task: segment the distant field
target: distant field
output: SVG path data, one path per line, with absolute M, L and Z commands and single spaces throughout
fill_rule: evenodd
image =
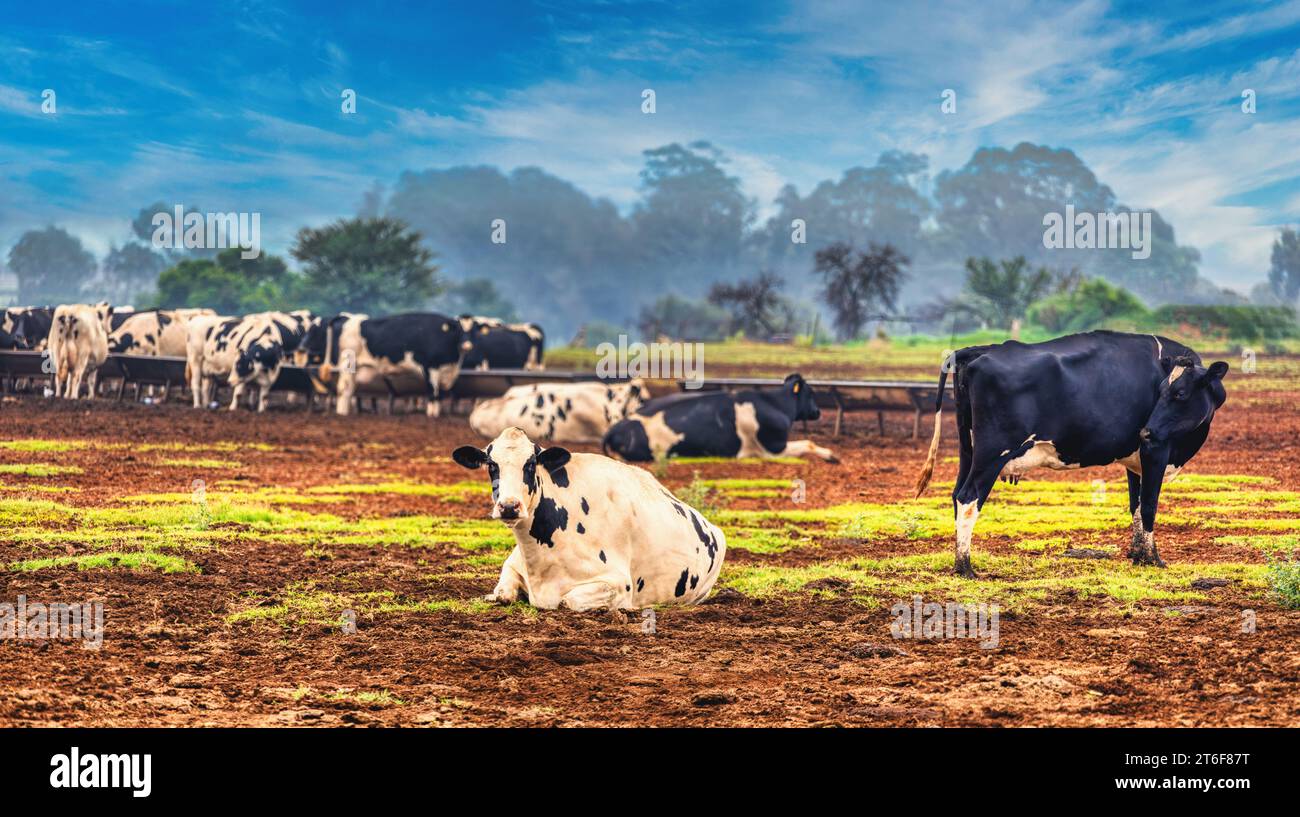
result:
M 774 344 L 737 340 L 704 343 L 703 371 L 705 377 L 780 377 L 795 370 L 809 377 L 855 379 L 888 379 L 929 380 L 935 378 L 946 352 L 968 346 L 1006 341 L 1006 333 L 982 332 L 946 338 L 919 335 L 832 345 Z M 1214 339 L 1198 339 L 1167 333 L 1196 349 L 1203 357 L 1226 360 L 1232 368 L 1231 384 L 1246 391 L 1273 391 L 1293 388 L 1300 371 L 1300 341 L 1271 341 L 1257 345 Z M 563 370 L 594 371 L 600 357 L 594 347 L 559 347 L 546 352 L 547 368 Z M 1243 371 L 1246 350 L 1254 351 L 1255 372 Z M 1021 340 L 1036 342 L 1049 339 L 1050 335 L 1025 333 Z

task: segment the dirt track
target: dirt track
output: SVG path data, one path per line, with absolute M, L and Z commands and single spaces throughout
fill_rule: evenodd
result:
M 309 558 L 300 544 L 233 536 L 214 549 L 189 553 L 198 573 L 62 568 L 0 574 L 0 601 L 102 599 L 107 607 L 107 636 L 98 652 L 62 641 L 0 641 L 0 725 L 830 725 L 1295 725 L 1300 723 L 1300 613 L 1282 611 L 1234 586 L 1216 589 L 1199 605 L 1050 597 L 1031 614 L 1003 615 L 999 648 L 984 651 L 972 640 L 896 641 L 889 635 L 890 614 L 828 591 L 752 599 L 726 590 L 699 608 L 658 610 L 655 635 L 644 634 L 636 614 L 433 610 L 396 612 L 360 621 L 354 634 L 330 624 L 229 623 L 227 616 L 251 603 L 273 603 L 295 582 L 416 599 L 472 599 L 491 589 L 497 569 L 465 570 L 465 551 L 454 547 L 332 547 L 332 558 Z M 444 460 L 454 445 L 478 441 L 462 419 L 414 416 L 339 418 L 281 409 L 262 416 L 106 403 L 72 405 L 26 398 L 0 406 L 0 440 L 79 438 L 131 445 L 40 454 L 0 449 L 0 463 L 43 462 L 78 466 L 83 472 L 54 480 L 77 491 L 50 498 L 80 507 L 115 503 L 123 494 L 189 491 L 195 471 L 163 467 L 131 447 L 151 443 L 265 442 L 271 450 L 239 449 L 238 468 L 205 468 L 204 480 L 243 479 L 247 485 L 302 488 L 387 476 L 425 483 L 452 483 L 475 477 Z M 693 476 L 803 479 L 820 505 L 849 501 L 893 502 L 905 498 L 924 453 L 923 442 L 907 439 L 911 418 L 896 417 L 884 439 L 865 430 L 875 422 L 858 415 L 844 437 L 832 440 L 827 420 L 813 426 L 813 439 L 840 452 L 841 464 L 706 464 L 672 469 L 665 483 L 680 490 Z M 1195 469 L 1198 473 L 1269 475 L 1285 490 L 1300 490 L 1295 444 L 1300 428 L 1292 394 L 1256 393 L 1225 408 Z M 461 503 L 431 497 L 371 494 L 328 509 L 349 519 L 431 513 L 481 519 L 488 509 L 482 497 Z M 896 539 L 763 554 L 731 551 L 727 563 L 793 565 L 842 556 L 907 554 L 936 547 Z M 1167 562 L 1264 561 L 1256 550 L 1215 546 L 1205 532 L 1175 530 L 1159 540 Z M 32 558 L 33 549 L 0 533 L 0 563 Z M 976 532 L 976 552 L 1015 554 L 1012 544 Z M 9 476 L 3 497 L 42 497 L 23 486 L 43 480 Z M 1117 519 L 1111 558 L 1119 560 L 1128 528 Z M 1258 632 L 1239 632 L 1245 608 L 1258 610 Z M 955 465 L 944 463 L 935 478 L 951 480 Z M 749 499 L 742 507 L 763 509 L 770 499 Z M 69 554 L 85 551 L 73 540 L 62 547 Z

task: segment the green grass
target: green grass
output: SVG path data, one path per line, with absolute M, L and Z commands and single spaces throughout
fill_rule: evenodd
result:
M 158 464 L 163 466 L 208 469 L 238 469 L 244 466 L 238 461 L 209 458 L 165 458 L 159 460 Z
M 466 615 L 480 615 L 492 612 L 536 614 L 530 608 L 518 603 L 506 606 L 497 605 L 478 599 L 422 599 L 399 596 L 391 591 L 376 591 L 364 593 L 347 593 L 320 588 L 315 582 L 297 582 L 288 586 L 274 599 L 256 595 L 245 597 L 238 602 L 243 607 L 225 616 L 225 622 L 233 625 L 262 622 L 273 623 L 287 628 L 309 624 L 342 626 L 344 611 L 352 610 L 359 622 L 397 614 L 433 612 L 449 612 Z
M 0 475 L 14 475 L 39 478 L 66 475 L 76 475 L 84 473 L 83 469 L 77 466 L 62 465 L 39 463 L 18 463 L 10 464 L 0 464 Z
M 191 562 L 180 557 L 153 552 L 123 552 L 117 551 L 26 560 L 11 563 L 5 568 L 14 571 L 34 571 L 70 567 L 80 570 L 97 570 L 123 568 L 135 570 L 144 569 L 158 570 L 164 573 L 197 573 L 200 569 Z

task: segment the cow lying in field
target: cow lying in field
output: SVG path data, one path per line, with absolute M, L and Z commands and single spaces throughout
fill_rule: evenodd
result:
M 1035 467 L 1066 469 L 1117 463 L 1126 467 L 1133 527 L 1129 556 L 1135 564 L 1163 565 L 1154 542 L 1154 523 L 1162 482 L 1177 473 L 1199 450 L 1207 438 L 1214 414 L 1227 398 L 1222 382 L 1229 365 L 1219 361 L 1205 369 L 1195 351 L 1164 337 L 1097 331 L 1030 345 L 1015 341 L 958 350 L 940 376 L 934 435 L 916 490 L 918 498 L 931 478 L 939 444 L 942 401 L 948 369 L 952 368 L 957 409 L 959 468 L 952 496 L 956 523 L 956 573 L 974 578 L 970 560 L 971 536 L 980 511 L 998 477 L 1014 481 Z
M 611 427 L 602 441 L 603 451 L 612 450 L 629 462 L 646 462 L 669 456 L 770 457 L 812 454 L 826 461 L 836 462 L 833 452 L 808 440 L 790 441 L 789 436 L 795 420 L 817 420 L 820 415 L 812 389 L 799 374 L 790 374 L 779 391 L 744 390 L 733 394 L 728 392 L 682 393 L 653 399 L 643 405 L 632 415 Z
M 47 346 L 54 369 L 54 394 L 69 399 L 79 399 L 83 383 L 88 387 L 88 397 L 96 396 L 97 370 L 106 360 L 108 352 L 108 333 L 113 307 L 105 302 L 93 305 L 79 304 L 60 305 L 54 310 L 52 327 Z
M 462 315 L 458 318 L 471 347 L 466 353 L 461 365 L 465 369 L 543 369 L 544 333 L 541 327 L 534 323 L 524 324 L 519 323 L 507 324 L 496 318 L 467 315 Z
M 484 449 L 464 445 L 453 452 L 453 459 L 465 468 L 476 469 L 486 465 L 492 485 L 492 516 L 512 528 L 517 544 L 503 566 L 498 583 L 486 600 L 504 603 L 522 599 L 539 608 L 552 609 L 562 606 L 575 610 L 640 608 L 658 604 L 695 604 L 706 597 L 716 580 L 726 551 L 723 532 L 666 490 L 648 472 L 599 455 L 571 453 L 562 447 L 540 448 L 518 428 L 507 429 Z
M 299 366 L 319 364 L 319 378 L 326 383 L 334 380 L 337 414 L 350 414 L 356 389 L 387 378 L 415 375 L 424 384 L 427 399 L 426 412 L 429 416 L 439 416 L 439 398 L 454 385 L 459 373 L 461 361 L 470 345 L 458 320 L 436 313 L 408 313 L 373 319 L 364 314 L 342 313 L 331 318 L 315 320 L 292 352 Z
M 477 433 L 491 440 L 512 425 L 519 427 L 532 437 L 559 443 L 599 443 L 612 424 L 625 418 L 649 397 L 640 378 L 626 383 L 608 384 L 599 382 L 547 383 L 512 387 L 502 397 L 484 400 L 476 405 L 469 417 L 469 425 Z

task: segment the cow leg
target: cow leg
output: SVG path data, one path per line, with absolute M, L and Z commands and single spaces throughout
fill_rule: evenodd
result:
M 560 606 L 579 612 L 583 611 L 601 609 L 615 609 L 619 596 L 624 592 L 619 588 L 607 582 L 597 580 L 578 584 L 573 587 L 560 598 Z
M 232 386 L 232 398 L 229 407 L 230 412 L 236 411 L 245 389 L 245 384 L 241 382 Z
M 1131 471 L 1126 470 L 1129 495 L 1129 513 L 1132 520 L 1131 527 L 1131 538 L 1129 550 L 1130 558 L 1135 552 L 1143 549 L 1142 525 L 1140 511 L 1141 488 L 1142 482 L 1140 475 Z
M 808 454 L 812 454 L 828 462 L 839 462 L 831 450 L 818 446 L 810 440 L 788 441 L 786 447 L 779 455 L 784 456 L 800 456 Z M 767 452 L 759 446 L 769 456 L 778 456 Z
M 524 565 L 524 558 L 521 550 L 517 545 L 503 565 L 498 582 L 492 593 L 484 597 L 484 601 L 507 604 L 527 597 L 527 587 L 523 577 Z
M 1141 531 L 1135 531 L 1134 541 L 1129 554 L 1134 565 L 1152 565 L 1160 567 L 1166 566 L 1158 553 L 1154 538 L 1154 525 L 1158 502 L 1163 482 L 1162 477 L 1168 464 L 1169 452 L 1167 447 L 1150 452 L 1144 449 L 1141 453 L 1142 474 L 1150 478 L 1141 479 L 1140 498 L 1138 512 Z
M 440 416 L 440 386 L 437 371 L 426 367 L 424 369 L 424 375 L 427 386 L 427 394 L 426 415 L 435 418 Z
M 355 385 L 355 381 L 352 375 L 348 374 L 345 369 L 340 375 L 336 386 L 335 405 L 336 415 L 345 416 L 351 412 Z
M 977 578 L 971 565 L 970 554 L 973 531 L 980 511 L 1004 466 L 1028 449 L 1025 445 L 1001 455 L 983 454 L 973 451 L 971 465 L 966 478 L 954 492 L 953 499 L 956 527 L 955 562 L 954 571 L 965 578 Z

